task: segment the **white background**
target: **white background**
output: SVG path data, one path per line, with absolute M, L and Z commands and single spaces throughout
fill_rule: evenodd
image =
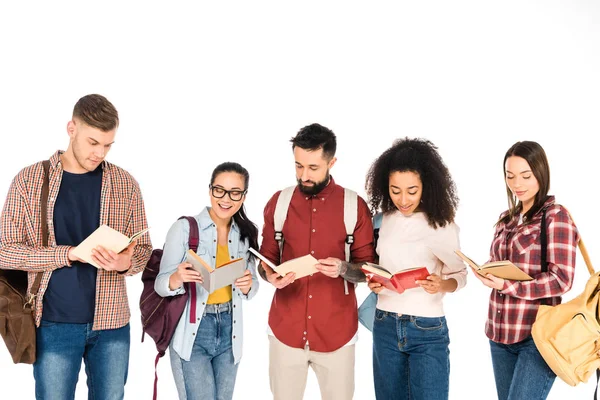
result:
M 3 200 L 13 177 L 22 168 L 67 147 L 66 125 L 76 100 L 89 92 L 107 95 L 120 112 L 121 125 L 109 160 L 130 171 L 138 179 L 144 195 L 154 247 L 162 246 L 168 227 L 178 216 L 198 213 L 207 203 L 210 172 L 220 161 L 238 161 L 250 170 L 251 180 L 246 204 L 250 217 L 261 227 L 263 206 L 275 191 L 294 183 L 294 166 L 289 139 L 303 126 L 316 121 L 332 129 L 338 136 L 338 161 L 331 172 L 338 183 L 364 193 L 365 174 L 371 162 L 399 136 L 425 137 L 437 144 L 455 179 L 461 201 L 458 216 L 463 250 L 477 261 L 486 261 L 496 216 L 507 207 L 501 166 L 504 153 L 516 140 L 537 140 L 546 150 L 552 170 L 552 194 L 571 210 L 595 262 L 600 263 L 597 205 L 597 152 L 591 141 L 600 127 L 600 4 L 596 1 L 454 1 L 418 2 L 304 2 L 297 4 L 264 1 L 188 3 L 128 3 L 2 2 L 0 9 L 0 122 L 2 154 L 0 161 L 0 196 Z M 488 344 L 484 329 L 489 291 L 472 277 L 465 289 L 444 299 L 451 337 L 451 400 L 469 396 L 484 399 L 496 398 Z M 266 323 L 273 290 L 262 282 L 258 296 L 245 306 L 245 346 L 234 395 L 236 399 L 270 399 Z M 126 399 L 151 398 L 155 349 L 151 339 L 142 344 L 138 306 L 141 284 L 139 275 L 127 279 L 131 308 L 131 357 Z M 4 347 L 0 345 L 0 399 L 34 398 L 32 366 L 14 365 Z M 356 360 L 356 399 L 373 399 L 370 334 L 361 327 Z M 549 398 L 591 398 L 592 380 L 573 389 L 557 379 Z M 159 362 L 159 396 L 164 399 L 177 398 L 167 357 Z M 580 258 L 573 291 L 564 297 L 568 300 L 581 291 L 588 275 Z M 320 398 L 314 375 L 310 372 L 305 399 Z M 85 375 L 82 371 L 76 398 L 86 399 Z M 358 291 L 359 302 L 368 294 L 363 284 Z

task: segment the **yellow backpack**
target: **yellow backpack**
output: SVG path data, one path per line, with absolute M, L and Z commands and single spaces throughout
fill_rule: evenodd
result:
M 532 328 L 532 336 L 537 348 L 548 365 L 558 377 L 571 386 L 575 386 L 581 382 L 587 382 L 590 376 L 600 368 L 600 272 L 596 273 L 593 268 L 586 249 L 582 241 L 579 241 L 579 247 L 591 276 L 586 285 L 584 292 L 568 302 L 555 306 L 541 305 Z

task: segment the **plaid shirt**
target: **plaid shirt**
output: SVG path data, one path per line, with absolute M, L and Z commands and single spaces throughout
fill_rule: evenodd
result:
M 579 234 L 566 209 L 554 202 L 554 197 L 550 196 L 542 208 L 546 210 L 547 258 L 549 272 L 541 273 L 541 242 L 540 237 L 542 212 L 535 214 L 529 224 L 519 224 L 519 214 L 506 224 L 500 222 L 496 228 L 494 239 L 491 246 L 491 261 L 510 260 L 526 273 L 535 279 L 529 281 L 515 281 L 505 280 L 503 290 L 493 289 L 490 298 L 488 318 L 486 325 L 486 335 L 494 342 L 510 344 L 522 341 L 529 336 L 542 299 L 549 298 L 548 304 L 555 305 L 560 304 L 562 295 L 572 287 Z
M 41 193 L 44 173 L 42 163 L 38 162 L 21 170 L 11 184 L 2 213 L 0 224 L 0 269 L 17 269 L 29 272 L 29 291 L 34 280 L 36 272 L 44 272 L 34 307 L 36 325 L 39 326 L 42 315 L 43 297 L 53 270 L 70 265 L 68 258 L 69 246 L 57 246 L 53 224 L 54 207 L 59 190 L 63 172 L 59 156 L 62 152 L 58 151 L 50 159 L 48 211 L 49 247 L 42 247 L 41 218 Z M 138 184 L 130 174 L 117 166 L 104 161 L 102 165 L 103 171 L 101 197 L 100 224 L 106 224 L 128 236 L 133 234 L 147 227 L 144 205 Z M 97 278 L 95 314 L 93 330 L 115 329 L 126 325 L 130 318 L 130 313 L 124 276 L 135 274 L 143 270 L 150 256 L 152 249 L 149 235 L 142 235 L 138 241 L 133 254 L 131 268 L 124 273 L 99 269 Z

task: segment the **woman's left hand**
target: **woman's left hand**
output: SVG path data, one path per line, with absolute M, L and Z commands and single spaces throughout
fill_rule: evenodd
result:
M 442 280 L 440 276 L 436 274 L 431 274 L 424 280 L 416 280 L 415 282 L 424 289 L 427 293 L 434 294 L 440 292 L 442 285 Z
M 235 286 L 245 295 L 247 295 L 250 290 L 252 286 L 252 278 L 250 270 L 246 270 L 243 277 L 237 279 L 234 283 Z
M 481 281 L 484 285 L 493 289 L 500 290 L 504 289 L 504 279 L 496 277 L 490 274 L 486 274 L 486 276 L 485 277 L 481 276 L 478 272 L 471 267 L 477 279 Z

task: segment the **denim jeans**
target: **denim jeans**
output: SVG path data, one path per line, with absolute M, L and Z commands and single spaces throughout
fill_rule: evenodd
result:
M 232 347 L 232 306 L 229 302 L 221 304 L 208 304 L 205 309 L 195 339 L 190 361 L 182 360 L 171 345 L 169 350 L 172 369 L 180 400 L 205 400 L 209 399 L 224 400 L 232 400 L 238 365 L 234 363 Z
M 382 400 L 398 400 L 402 399 L 419 400 L 441 400 L 448 399 L 450 366 L 449 359 L 449 336 L 445 316 L 432 318 L 407 315 L 401 315 L 376 309 L 373 330 L 373 365 L 374 381 L 376 398 Z
M 490 341 L 491 353 L 497 393 L 499 400 L 518 400 L 522 399 L 533 400 L 542 400 L 547 398 L 556 376 L 546 363 L 537 349 L 531 336 L 520 342 L 512 344 L 503 344 Z
M 33 366 L 36 399 L 54 399 L 61 400 L 74 399 L 76 386 L 81 366 L 82 358 L 85 363 L 85 369 L 87 377 L 88 399 L 115 400 L 124 398 L 124 388 L 127 378 L 130 343 L 130 324 L 118 329 L 92 331 L 92 323 L 84 324 L 74 324 L 49 322 L 42 320 L 36 331 L 36 361 Z

